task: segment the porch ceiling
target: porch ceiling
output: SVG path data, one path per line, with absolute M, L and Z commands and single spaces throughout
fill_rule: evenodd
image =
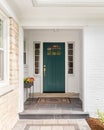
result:
M 104 20 L 104 1 L 102 0 L 20 0 L 6 0 L 8 3 L 14 10 L 23 24 L 25 23 L 27 25 L 26 21 L 31 22 L 31 23 L 35 21 L 36 25 L 39 21 L 42 21 L 46 23 L 48 20 L 48 23 L 54 21 L 63 21 L 65 24 L 65 21 L 76 20 L 77 18 L 80 22 L 80 20 L 85 20 L 85 21 L 90 19 L 91 20 Z M 73 24 L 73 21 L 72 22 Z
M 60 17 L 72 17 L 77 16 L 78 18 L 78 15 L 83 17 L 87 16 L 88 17 L 94 16 L 92 17 L 99 17 L 103 16 L 104 18 L 104 1 L 102 0 L 20 0 L 6 0 L 15 10 L 19 15 L 22 18 L 27 17 L 25 18 L 30 18 L 45 17 L 49 18 L 53 17 L 57 18 L 57 16 Z M 46 7 L 41 7 L 44 6 Z M 52 7 L 49 7 L 50 6 Z

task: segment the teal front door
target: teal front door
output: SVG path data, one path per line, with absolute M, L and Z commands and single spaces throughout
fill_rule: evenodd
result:
M 43 92 L 46 93 L 64 93 L 65 91 L 65 43 L 49 43 L 45 42 L 44 44 L 43 42 Z

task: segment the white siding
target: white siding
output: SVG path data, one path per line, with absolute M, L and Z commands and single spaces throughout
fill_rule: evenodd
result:
M 104 111 L 104 27 L 100 28 L 96 27 L 86 27 L 84 30 L 84 51 L 85 56 L 84 54 L 85 67 L 84 65 L 85 71 L 85 81 L 84 85 L 85 89 L 85 105 L 86 111 L 90 112 L 91 115 L 95 116 L 96 114 L 97 109 Z
M 70 76 L 71 75 L 67 75 L 68 79 L 67 77 L 67 92 L 72 92 L 81 93 L 79 92 L 83 89 L 81 89 L 81 53 L 82 47 L 81 49 L 82 45 L 81 46 L 82 42 L 82 30 L 56 30 L 58 31 L 50 30 L 25 30 L 25 37 L 26 43 L 27 43 L 29 48 L 27 49 L 29 50 L 28 53 L 28 64 L 27 62 L 29 69 L 28 67 L 29 72 L 29 76 L 33 76 L 34 75 L 33 56 L 33 41 L 40 41 L 41 43 L 46 42 L 64 42 L 73 41 L 75 42 L 74 59 L 74 73 L 75 71 L 74 75 Z M 42 75 L 38 75 L 40 76 L 34 77 L 36 78 L 34 90 L 36 91 L 34 92 L 41 92 L 42 89 L 40 88 L 42 87 L 41 84 L 41 80 L 40 80 Z

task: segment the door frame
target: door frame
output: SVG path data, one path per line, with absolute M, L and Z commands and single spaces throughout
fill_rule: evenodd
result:
M 52 43 L 50 42 L 55 43 L 55 42 L 59 43 L 63 42 L 65 45 L 65 93 L 69 92 L 67 90 L 67 77 L 68 79 L 67 70 L 68 66 L 67 65 L 68 62 L 67 57 L 67 42 L 59 41 L 42 41 L 41 44 L 41 59 L 40 57 L 41 63 L 41 67 L 40 65 L 41 69 L 41 74 L 40 72 L 41 76 L 41 93 L 43 93 L 43 78 L 44 80 L 43 73 L 43 43 L 45 42 L 49 42 Z

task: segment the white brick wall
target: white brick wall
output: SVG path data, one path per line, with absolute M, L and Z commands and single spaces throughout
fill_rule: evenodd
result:
M 10 19 L 10 84 L 12 85 L 16 85 L 17 84 L 18 86 L 19 80 L 19 72 L 18 74 L 19 68 L 19 63 L 18 65 L 19 57 L 18 59 L 19 55 L 18 57 L 19 51 L 19 46 L 18 48 L 19 44 L 19 27 L 17 23 L 11 18 Z
M 18 74 L 19 70 L 18 61 L 18 42 L 19 32 L 18 34 L 19 28 L 16 22 L 11 18 L 10 19 L 10 51 L 9 49 L 10 55 L 9 59 L 10 61 L 10 71 L 9 75 L 10 79 L 9 78 L 10 83 L 7 87 L 7 90 L 10 86 L 12 90 L 13 85 L 14 87 L 14 89 L 9 92 L 5 93 L 5 94 L 0 96 L 0 130 L 11 130 L 15 124 L 18 118 L 18 106 L 19 108 L 18 104 L 19 94 L 18 96 L 19 92 L 18 89 L 19 83 L 18 85 L 19 81 L 19 77 Z
M 96 113 L 97 109 L 101 109 L 99 110 L 104 111 L 104 27 L 99 28 L 97 27 L 86 27 L 84 31 L 84 42 L 85 58 L 84 56 L 85 64 L 85 94 L 86 98 L 85 99 L 86 107 L 86 111 L 91 112 L 89 113 L 93 116 L 96 116 Z
M 7 94 L 1 97 L 0 98 L 0 130 L 11 130 L 11 127 L 12 129 L 14 125 L 17 121 L 18 117 L 17 113 L 18 115 L 18 89 L 13 90 L 12 92 L 10 92 Z

